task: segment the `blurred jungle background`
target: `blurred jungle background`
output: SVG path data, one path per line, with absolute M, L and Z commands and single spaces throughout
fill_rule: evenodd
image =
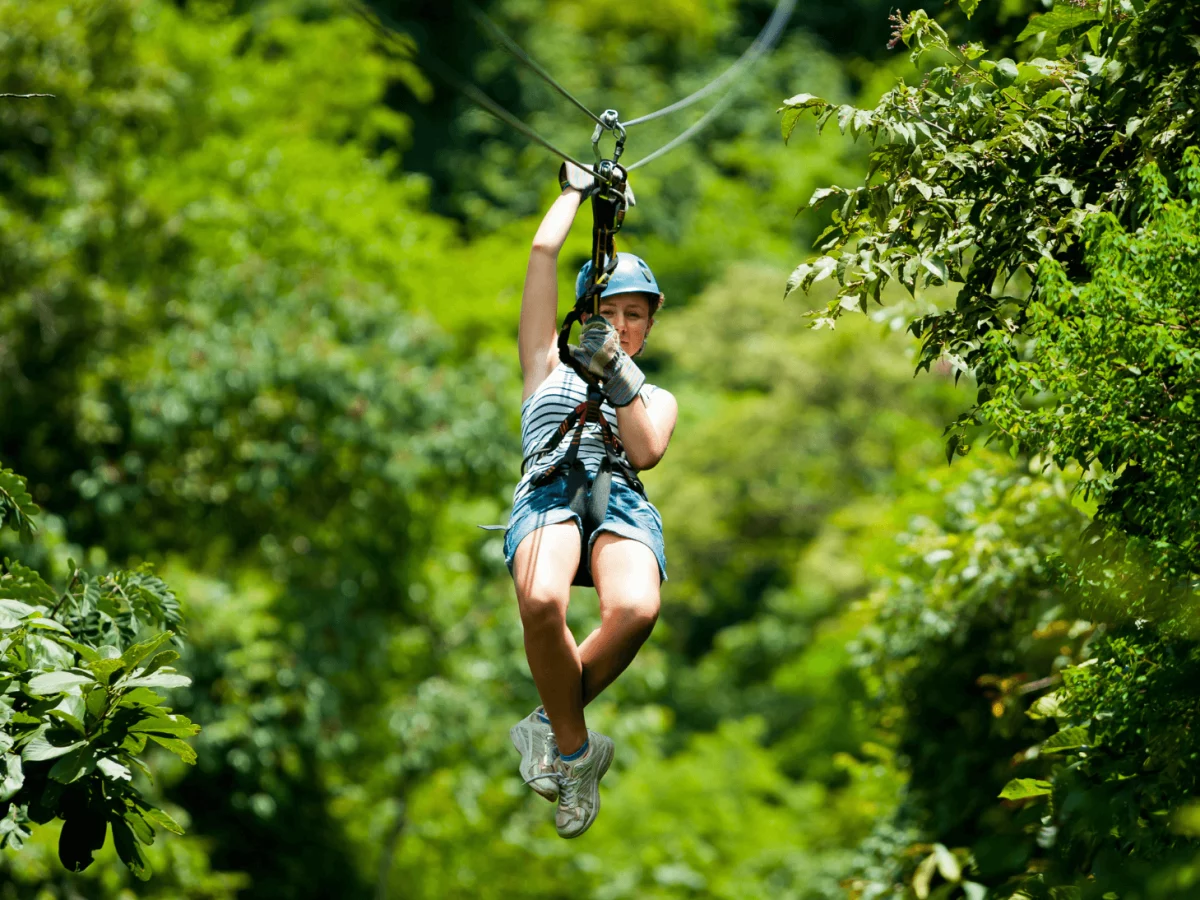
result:
M 516 330 L 523 267 L 539 215 L 557 193 L 557 159 L 487 116 L 414 62 L 408 46 L 436 55 L 560 147 L 588 159 L 591 122 L 505 53 L 453 3 L 373 0 L 391 42 L 336 0 L 10 0 L 0 4 L 0 91 L 53 98 L 0 98 L 0 467 L 2 616 L 0 898 L 417 898 L 1131 900 L 1200 896 L 1199 659 L 1191 615 L 1196 579 L 1200 159 L 1195 155 L 1199 16 L 1194 2 L 987 0 L 893 12 L 884 0 L 801 1 L 779 47 L 737 86 L 738 97 L 708 130 L 630 178 L 638 199 L 618 243 L 650 261 L 668 298 L 643 358 L 649 379 L 675 392 L 682 412 L 670 453 L 645 481 L 664 518 L 670 577 L 657 630 L 631 670 L 589 710 L 589 724 L 617 741 L 599 820 L 578 842 L 556 838 L 549 806 L 520 784 L 507 728 L 536 704 L 500 538 L 475 526 L 504 520 L 519 466 Z M 770 0 L 488 0 L 485 11 L 589 106 L 639 116 L 706 84 L 747 48 L 774 8 Z M 121 622 L 175 630 L 178 598 L 177 676 L 149 673 Z M 873 225 L 854 223 L 856 198 L 796 214 L 813 194 L 890 183 Z M 701 114 L 695 108 L 630 131 L 629 162 L 662 145 Z M 560 260 L 564 298 L 591 244 L 585 213 Z M 795 275 L 813 289 L 783 293 L 825 228 L 856 235 Z M 594 593 L 578 591 L 570 614 L 579 635 L 597 620 Z M 821 133 L 800 112 L 828 100 L 835 116 Z M 985 285 L 967 271 L 974 252 L 998 261 Z M 958 247 L 931 247 L 955 209 Z M 834 329 L 809 327 L 826 304 L 843 313 Z M 154 706 L 160 700 L 203 727 L 198 735 Z M 898 43 L 937 45 L 914 64 Z M 851 139 L 890 116 L 889 136 Z M 141 606 L 117 589 L 141 578 Z M 879 306 L 862 298 L 889 273 Z M 912 265 L 885 268 L 902 243 Z M 1119 222 L 1096 223 L 1122 197 Z

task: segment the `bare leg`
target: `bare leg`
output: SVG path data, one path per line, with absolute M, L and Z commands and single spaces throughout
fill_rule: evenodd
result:
M 578 648 L 566 622 L 570 586 L 578 566 L 580 553 L 579 530 L 573 520 L 540 528 L 522 540 L 515 554 L 513 571 L 524 634 L 524 642 L 529 666 L 560 751 L 565 754 L 573 753 L 582 746 L 587 737 L 582 698 L 582 666 Z
M 600 603 L 601 624 L 578 648 L 582 666 L 582 704 L 586 706 L 626 669 L 652 631 L 658 616 L 660 601 L 660 575 L 656 558 L 647 545 L 603 531 L 594 541 L 592 556 L 592 571 Z

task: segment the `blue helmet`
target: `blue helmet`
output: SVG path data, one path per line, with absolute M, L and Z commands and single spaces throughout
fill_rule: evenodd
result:
M 623 293 L 647 293 L 660 296 L 661 291 L 649 266 L 640 258 L 630 253 L 617 252 L 617 265 L 601 295 L 605 297 Z M 575 285 L 575 293 L 577 302 L 583 296 L 592 267 L 592 263 L 589 259 L 578 273 Z

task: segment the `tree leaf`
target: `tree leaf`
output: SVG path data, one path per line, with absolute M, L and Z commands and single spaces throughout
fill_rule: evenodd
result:
M 18 620 L 23 619 L 31 615 L 40 614 L 41 610 L 35 607 L 18 600 L 9 598 L 0 598 L 0 612 L 4 613 Z
M 117 706 L 128 708 L 134 708 L 146 706 L 155 707 L 162 703 L 165 698 L 144 687 L 139 687 L 122 694 Z
M 163 810 L 157 807 L 139 804 L 139 807 L 144 817 L 164 828 L 166 830 L 178 835 L 184 834 L 184 829 L 180 826 L 176 820 Z
M 141 880 L 145 881 L 150 878 L 152 871 L 144 855 L 140 842 L 136 840 L 132 830 L 124 818 L 112 819 L 112 828 L 114 845 L 120 858 L 134 875 Z
M 105 685 L 109 684 L 113 675 L 123 670 L 125 665 L 122 659 L 107 659 L 101 658 L 86 664 L 87 669 L 92 672 L 96 679 L 100 682 Z
M 111 779 L 117 781 L 131 781 L 131 771 L 125 766 L 109 758 L 102 758 L 96 761 L 96 767 L 107 776 Z
M 132 670 L 138 666 L 142 661 L 153 653 L 173 636 L 172 632 L 164 631 L 149 640 L 131 646 L 122 653 L 120 658 L 126 669 Z
M 149 732 L 180 736 L 191 736 L 199 733 L 201 729 L 199 725 L 192 722 L 182 715 L 145 718 L 127 728 L 130 733 L 143 732 Z
M 51 779 L 63 784 L 71 784 L 94 769 L 96 765 L 96 760 L 91 748 L 85 741 L 84 745 L 61 757 L 51 768 L 48 774 Z
M 0 761 L 3 765 L 4 776 L 0 784 L 0 802 L 6 802 L 12 799 L 25 783 L 21 757 L 13 753 L 6 753 Z
M 1061 730 L 1049 738 L 1041 745 L 1040 753 L 1055 753 L 1084 746 L 1089 743 L 1087 726 L 1076 726 Z
M 88 867 L 93 861 L 93 854 L 103 846 L 107 832 L 107 822 L 103 814 L 90 805 L 74 811 L 65 821 L 59 838 L 59 857 L 64 867 L 73 872 L 79 872 Z
M 0 468 L 0 528 L 8 521 L 15 529 L 28 533 L 36 528 L 34 518 L 40 511 L 27 491 L 25 479 L 8 469 Z
M 1038 179 L 1039 182 L 1052 185 L 1058 188 L 1061 194 L 1065 195 L 1069 195 L 1074 187 L 1073 182 L 1069 179 L 1057 176 L 1043 176 Z
M 1022 41 L 1042 33 L 1046 34 L 1046 43 L 1051 46 L 1056 46 L 1057 36 L 1062 32 L 1099 19 L 1099 14 L 1094 8 L 1082 7 L 1059 1 L 1048 13 L 1032 16 L 1027 25 L 1017 37 L 1017 41 Z
M 1047 795 L 1052 792 L 1052 784 L 1047 781 L 1032 779 L 1013 779 L 1006 784 L 998 796 L 1002 799 L 1017 800 Z
M 44 761 L 60 757 L 86 745 L 86 741 L 76 741 L 63 746 L 56 746 L 50 743 L 42 734 L 38 734 L 26 744 L 22 751 L 22 757 L 26 762 Z
M 169 750 L 186 763 L 194 765 L 197 759 L 196 752 L 190 745 L 179 739 L 163 737 L 153 733 L 147 733 L 147 737 Z
M 144 687 L 152 687 L 173 688 L 189 686 L 192 682 L 191 677 L 169 672 L 158 672 L 147 676 L 134 677 L 119 683 L 123 688 Z
M 957 882 L 961 879 L 962 873 L 961 865 L 956 857 L 942 843 L 935 843 L 933 849 L 933 857 L 936 861 L 937 869 L 944 879 L 950 882 Z
M 122 817 L 129 826 L 131 830 L 140 842 L 146 845 L 153 844 L 155 833 L 149 822 L 137 811 L 129 810 Z
M 1060 699 L 1057 691 L 1041 696 L 1026 712 L 1026 716 L 1035 719 L 1053 718 L 1058 716 L 1059 712 L 1059 703 Z
M 930 854 L 919 863 L 913 875 L 912 886 L 913 891 L 918 900 L 927 900 L 930 893 L 930 887 L 936 866 L 936 859 L 934 855 Z
M 807 263 L 800 263 L 793 271 L 789 277 L 785 286 L 785 299 L 801 284 L 804 279 L 812 270 L 812 266 Z
M 47 715 L 65 723 L 81 735 L 85 734 L 86 730 L 82 722 L 75 716 L 61 709 L 52 709 L 47 712 Z
M 90 674 L 66 671 L 56 671 L 37 675 L 30 679 L 29 688 L 36 694 L 46 696 L 60 693 L 85 684 L 95 683 L 95 678 Z

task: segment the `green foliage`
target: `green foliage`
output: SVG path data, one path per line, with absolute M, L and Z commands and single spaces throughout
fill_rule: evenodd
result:
M 185 740 L 201 730 L 186 717 L 172 713 L 157 690 L 189 686 L 191 680 L 170 666 L 180 654 L 165 647 L 182 625 L 176 596 L 148 567 L 94 576 L 70 563 L 71 579 L 62 591 L 52 588 L 36 571 L 8 558 L 0 566 L 0 743 L 3 780 L 0 784 L 0 846 L 20 849 L 31 834 L 32 825 L 62 819 L 58 853 L 65 868 L 78 872 L 90 866 L 110 830 L 120 859 L 141 880 L 151 875 L 143 845 L 153 844 L 157 828 L 182 835 L 182 829 L 168 813 L 150 803 L 133 781 L 133 769 L 151 775 L 141 757 L 151 741 L 193 764 L 197 756 Z M 15 512 L 14 526 L 32 527 L 32 507 L 22 478 L 0 469 Z
M 642 171 L 623 245 L 649 256 L 669 294 L 643 363 L 682 403 L 670 454 L 646 479 L 665 520 L 671 573 L 659 626 L 633 667 L 588 713 L 618 744 L 600 818 L 584 843 L 558 840 L 546 805 L 518 783 L 506 729 L 536 702 L 499 542 L 473 525 L 502 518 L 517 467 L 515 334 L 520 282 L 534 220 L 511 221 L 556 190 L 547 159 L 425 81 L 406 59 L 387 58 L 369 30 L 330 1 L 0 5 L 3 83 L 58 93 L 56 102 L 0 105 L 0 437 L 7 461 L 30 476 L 28 494 L 0 480 L 0 514 L 16 525 L 44 505 L 40 542 L 5 549 L 52 585 L 119 563 L 132 571 L 119 582 L 157 631 L 175 630 L 140 561 L 154 559 L 188 610 L 186 717 L 205 722 L 192 766 L 174 731 L 145 731 L 146 760 L 189 836 L 141 846 L 156 875 L 137 896 L 180 897 L 776 897 L 815 900 L 860 895 L 972 900 L 1103 884 L 1126 900 L 1185 896 L 1195 825 L 1186 696 L 1192 652 L 1179 637 L 1166 654 L 1155 623 L 1092 622 L 1061 574 L 1103 560 L 1069 544 L 1093 508 L 1068 479 L 979 452 L 945 470 L 936 428 L 964 404 L 952 384 L 966 357 L 933 357 L 917 382 L 902 334 L 907 321 L 945 308 L 952 267 L 927 252 L 912 278 L 939 288 L 911 301 L 880 285 L 886 308 L 818 335 L 803 328 L 805 308 L 778 302 L 779 265 L 814 226 L 791 212 L 818 185 L 859 182 L 865 150 L 796 130 L 785 147 L 761 95 L 803 87 L 784 120 L 794 130 L 801 108 L 871 90 L 899 70 L 839 60 L 798 30 L 746 86 L 745 98 L 708 134 Z M 747 44 L 771 4 L 526 4 L 504 0 L 488 10 L 570 86 L 640 113 L 698 87 Z M 962 78 L 975 112 L 946 104 L 937 121 L 973 129 L 961 149 L 995 177 L 964 172 L 995 201 L 974 225 L 1020 243 L 1020 218 L 1079 213 L 1058 285 L 1102 318 L 1168 286 L 1164 271 L 1122 294 L 1084 295 L 1107 259 L 1060 181 L 1070 160 L 1097 162 L 1106 127 L 1087 130 L 1082 148 L 1035 135 L 1018 100 L 1038 86 L 1025 60 L 994 64 L 969 44 Z M 444 10 L 403 4 L 411 29 L 562 145 L 585 151 L 588 129 Z M 125 830 L 78 876 L 54 864 L 54 844 L 94 845 L 94 818 L 65 829 L 49 823 L 1 861 L 7 896 L 128 898 Z M 895 209 L 913 247 L 940 234 L 937 210 L 959 210 L 936 176 L 898 174 L 903 153 L 954 172 L 922 132 L 886 146 L 871 184 L 905 183 Z M 1130 199 L 1110 235 L 1161 268 L 1188 210 L 1174 141 L 1156 145 L 1167 187 L 1145 202 Z M 1067 7 L 1034 20 L 1043 56 L 1062 54 L 1064 105 L 1118 103 L 1071 48 L 1130 13 Z M 855 21 L 854 36 L 822 32 L 835 53 L 881 51 L 884 14 L 871 3 L 805 7 L 806 22 Z M 1026 26 L 1023 2 L 975 7 L 968 35 L 1012 32 Z M 810 273 L 840 310 L 868 307 L 834 285 L 857 270 L 833 249 Z M 79 655 L 37 684 L 96 697 L 101 675 Z M 672 118 L 636 132 L 630 160 L 684 126 Z M 581 593 L 569 614 L 580 637 L 598 624 L 594 598 Z M 1047 392 L 1010 409 L 1026 432 L 1051 401 Z M 908 39 L 938 52 L 938 25 L 911 16 Z M 1007 125 L 1033 139 L 1048 168 L 1030 174 L 1035 153 L 999 139 Z M 581 226 L 561 258 L 565 286 L 588 244 Z M 22 774 L 78 764 L 77 747 L 53 759 L 22 762 Z M 1062 358 L 1084 359 L 1090 330 L 1062 334 Z M 1047 795 L 1000 800 L 1012 781 L 1051 785 Z M 1106 156 L 1133 180 L 1145 163 L 1121 147 Z M 852 132 L 879 121 L 849 105 L 835 113 Z M 1041 365 L 1023 332 L 1008 360 Z M 1110 435 L 1107 423 L 1077 421 L 1079 441 Z M 129 648 L 118 617 L 94 636 Z M 1028 265 L 1004 292 L 1041 289 Z M 1167 218 L 1155 234 L 1136 230 L 1158 210 Z M 1151 380 L 1118 386 L 1137 404 Z M 913 124 L 898 94 L 886 116 Z M 99 763 L 67 788 L 106 776 Z
M 1025 331 L 1029 343 L 1012 351 L 1007 364 L 997 369 L 994 387 L 979 405 L 980 416 L 1010 437 L 1022 450 L 1049 455 L 1061 466 L 1071 459 L 1092 470 L 1082 489 L 1098 501 L 1096 536 L 1108 542 L 1099 563 L 1093 554 L 1081 560 L 1081 579 L 1092 583 L 1091 599 L 1104 618 L 1149 617 L 1171 631 L 1196 635 L 1195 584 L 1200 541 L 1195 528 L 1200 465 L 1194 441 L 1200 374 L 1200 266 L 1197 249 L 1200 238 L 1200 154 L 1190 147 L 1177 181 L 1191 200 L 1171 200 L 1166 182 L 1153 165 L 1143 172 L 1138 195 L 1146 199 L 1144 223 L 1132 234 L 1107 212 L 1088 217 L 1084 233 L 1084 263 L 1089 279 L 1073 283 L 1060 263 L 1048 258 L 1038 266 L 1038 297 L 1027 305 Z M 1115 558 L 1123 563 L 1116 573 L 1104 574 L 1101 565 Z
M 828 210 L 830 225 L 817 243 L 825 255 L 796 268 L 787 291 L 828 281 L 837 291 L 815 324 L 830 327 L 896 280 L 917 298 L 930 287 L 955 286 L 954 304 L 928 313 L 901 304 L 898 314 L 924 342 L 918 368 L 947 363 L 977 381 L 977 402 L 948 428 L 947 457 L 964 454 L 981 425 L 1034 467 L 1070 472 L 965 503 L 992 522 L 959 541 L 954 516 L 938 519 L 922 558 L 932 572 L 902 558 L 875 603 L 877 625 L 863 632 L 884 700 L 875 722 L 900 721 L 897 750 L 908 757 L 909 785 L 893 825 L 903 836 L 866 843 L 853 889 L 858 897 L 972 897 L 972 891 L 931 863 L 930 842 L 962 850 L 972 879 L 992 896 L 1010 898 L 1147 898 L 1191 896 L 1199 847 L 1186 823 L 1192 796 L 1191 689 L 1195 627 L 1197 464 L 1195 449 L 1197 241 L 1194 107 L 1199 96 L 1194 2 L 1062 4 L 1028 21 L 1016 59 L 991 60 L 979 43 L 953 47 L 944 29 L 919 10 L 896 21 L 895 39 L 933 62 L 920 84 L 899 84 L 869 110 L 834 104 L 805 93 L 785 101 L 785 139 L 807 111 L 871 142 L 869 175 L 859 188 L 822 187 L 809 203 Z M 1088 523 L 1064 502 L 1068 492 L 1095 517 Z
M 817 112 L 819 127 L 836 114 L 841 129 L 873 142 L 867 183 L 857 188 L 822 188 L 809 203 L 818 207 L 837 200 L 832 223 L 818 242 L 827 255 L 797 268 L 787 286 L 806 288 L 836 273 L 839 289 L 818 324 L 829 324 L 897 280 L 912 293 L 927 286 L 960 283 L 954 308 L 912 319 L 911 330 L 923 338 L 922 367 L 944 356 L 978 379 L 978 402 L 949 429 L 948 454 L 966 452 L 969 427 L 986 421 L 1022 450 L 1098 469 L 1085 488 L 1100 493 L 1100 523 L 1113 525 L 1126 567 L 1169 583 L 1154 589 L 1173 602 L 1191 586 L 1170 582 L 1190 578 L 1195 552 L 1196 461 L 1184 434 L 1194 427 L 1195 283 L 1193 221 L 1185 201 L 1170 203 L 1169 171 L 1187 197 L 1195 182 L 1194 123 L 1186 110 L 1200 95 L 1196 71 L 1196 7 L 1190 3 L 1154 2 L 1137 6 L 1059 7 L 1033 20 L 1023 33 L 1057 54 L 1023 61 L 981 59 L 983 47 L 952 48 L 944 30 L 919 11 L 897 23 L 897 38 L 913 49 L 913 61 L 930 51 L 953 60 L 930 70 L 920 86 L 896 86 L 872 111 L 839 106 L 805 94 L 785 102 L 785 137 L 805 111 Z M 1131 611 L 1169 617 L 1164 604 L 1134 602 Z M 1099 593 L 1121 594 L 1122 585 L 1109 583 Z M 1072 286 L 1090 276 L 1086 289 Z
M 0 469 L 0 527 L 9 522 L 14 528 L 26 532 L 30 530 L 33 518 L 39 511 L 27 491 L 24 479 L 8 469 Z

